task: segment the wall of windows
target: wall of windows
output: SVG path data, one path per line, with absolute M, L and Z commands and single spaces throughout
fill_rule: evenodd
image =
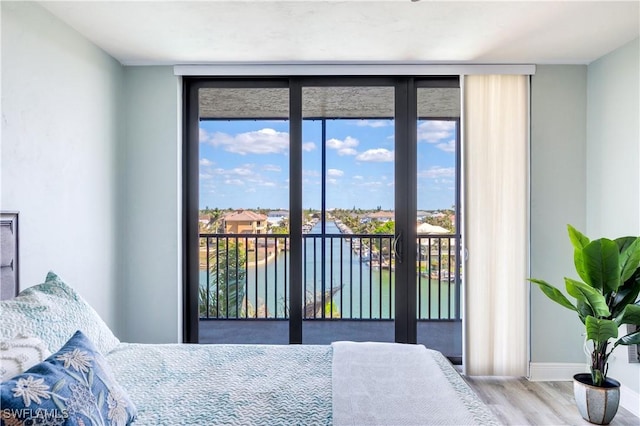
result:
M 460 352 L 460 333 L 459 186 L 459 137 L 460 95 L 458 78 L 399 78 L 185 79 L 185 213 L 187 281 L 185 288 L 185 334 L 189 341 L 202 341 L 210 321 L 241 319 L 280 320 L 273 328 L 279 343 L 324 343 L 323 339 L 378 340 L 413 342 L 434 337 L 432 328 L 416 327 L 419 321 L 448 323 L 447 334 L 453 332 L 452 354 Z

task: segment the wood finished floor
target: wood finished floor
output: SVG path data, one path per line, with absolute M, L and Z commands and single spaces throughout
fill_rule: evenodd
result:
M 478 395 L 492 410 L 503 424 L 508 425 L 592 425 L 585 421 L 578 412 L 574 402 L 572 382 L 531 382 L 525 378 L 467 377 L 462 376 Z M 640 419 L 624 408 L 620 407 L 611 425 L 640 426 Z

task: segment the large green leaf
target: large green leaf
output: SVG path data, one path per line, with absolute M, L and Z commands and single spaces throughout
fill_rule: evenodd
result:
M 638 237 L 627 236 L 625 237 L 621 237 L 614 240 L 618 245 L 619 249 L 620 254 L 621 253 L 627 249 L 637 238 Z
M 583 260 L 586 273 L 589 279 L 586 283 L 597 289 L 602 289 L 604 293 L 613 292 L 617 290 L 620 284 L 620 267 L 618 246 L 616 242 L 605 238 L 592 241 L 583 248 Z
M 545 295 L 547 295 L 550 299 L 563 306 L 571 310 L 576 310 L 576 308 L 564 295 L 564 294 L 555 287 L 543 280 L 535 279 L 530 279 L 528 280 L 538 285 Z
M 581 250 L 590 242 L 589 238 L 587 237 L 570 225 L 567 225 L 569 237 L 574 248 Z
M 634 304 L 628 304 L 625 308 L 621 315 L 617 318 L 615 322 L 619 326 L 623 324 L 627 324 L 640 325 L 640 305 Z
M 599 319 L 589 315 L 586 319 L 586 323 L 587 339 L 597 342 L 605 342 L 611 338 L 617 338 L 618 334 L 618 328 L 613 320 Z
M 569 278 L 565 278 L 565 285 L 568 293 L 577 299 L 587 303 L 597 317 L 607 317 L 611 315 L 604 296 L 597 290 L 584 283 Z
M 623 283 L 633 275 L 640 266 L 640 236 L 629 243 L 628 237 L 624 237 L 622 243 L 622 248 L 619 259 L 621 272 L 621 279 Z M 620 243 L 616 240 L 619 247 L 620 247 Z
M 633 276 L 617 289 L 618 291 L 613 299 L 613 303 L 610 305 L 612 308 L 612 315 L 617 316 L 624 308 L 624 307 L 635 302 L 640 294 L 640 270 Z M 637 275 L 637 279 L 633 278 Z
M 583 325 L 586 321 L 586 317 L 589 316 L 595 316 L 595 314 L 591 308 L 589 304 L 582 300 L 578 300 L 576 305 L 578 314 Z
M 574 248 L 574 265 L 579 277 L 585 282 L 590 283 L 590 278 L 587 271 L 585 267 L 583 251 L 582 249 Z
M 634 303 L 640 294 L 640 269 L 639 269 L 619 287 L 612 304 L 612 315 L 616 316 L 623 310 L 626 305 Z
M 628 334 L 617 340 L 614 346 L 614 347 L 619 345 L 619 344 L 623 345 L 627 345 L 640 344 L 640 331 L 636 331 L 636 332 Z
M 565 277 L 565 287 L 569 295 L 575 298 L 579 301 L 586 302 L 586 298 L 583 292 L 577 290 L 577 286 L 580 284 L 584 285 L 585 284 L 578 281 Z M 571 285 L 567 284 L 571 282 Z
M 572 244 L 574 248 L 574 264 L 576 271 L 581 279 L 589 284 L 590 280 L 585 269 L 583 253 L 582 250 L 590 241 L 587 237 L 578 231 L 570 225 L 567 225 L 569 237 Z

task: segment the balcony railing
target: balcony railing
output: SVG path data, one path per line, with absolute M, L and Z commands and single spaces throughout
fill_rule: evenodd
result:
M 303 234 L 303 267 L 302 271 L 303 319 L 393 319 L 395 314 L 393 235 L 363 234 Z M 200 234 L 200 319 L 287 319 L 289 315 L 289 236 L 278 234 Z M 418 320 L 460 320 L 460 288 L 459 263 L 456 258 L 457 236 L 452 234 L 440 235 L 420 235 L 417 240 L 416 266 L 417 308 Z

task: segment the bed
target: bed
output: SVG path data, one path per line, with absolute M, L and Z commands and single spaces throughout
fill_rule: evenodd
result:
M 490 425 L 500 424 L 443 355 L 424 346 L 368 342 L 336 342 L 330 345 L 226 345 L 140 344 L 120 342 L 92 308 L 69 286 L 54 273 L 50 273 L 44 283 L 26 289 L 15 298 L 1 302 L 0 349 L 3 376 L 1 421 L 7 425 L 19 424 L 15 418 L 50 416 L 47 424 L 92 424 L 187 425 L 231 424 L 252 425 L 363 425 L 386 424 Z M 16 351 L 38 345 L 30 363 L 15 363 Z M 13 366 L 17 371 L 3 371 Z

